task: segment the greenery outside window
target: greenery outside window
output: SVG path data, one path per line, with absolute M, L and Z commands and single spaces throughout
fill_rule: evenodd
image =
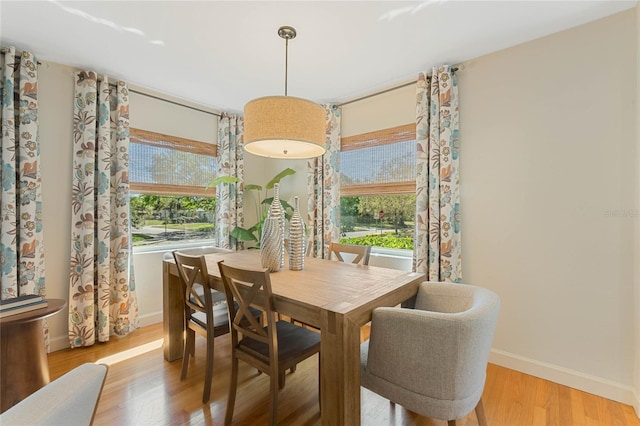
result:
M 130 128 L 130 195 L 134 246 L 162 245 L 209 240 L 213 237 L 215 206 L 215 188 L 208 187 L 208 183 L 214 180 L 216 171 L 216 144 L 207 143 L 138 129 Z
M 387 129 L 343 138 L 341 145 L 341 243 L 368 245 L 379 247 L 413 250 L 415 211 L 415 123 Z

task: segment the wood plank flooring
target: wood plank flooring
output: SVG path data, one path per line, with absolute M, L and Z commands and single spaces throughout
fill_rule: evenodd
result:
M 97 344 L 90 348 L 58 351 L 48 356 L 52 380 L 84 362 L 103 362 L 111 365 L 96 414 L 94 425 L 223 425 L 229 381 L 229 335 L 216 337 L 214 376 L 210 404 L 201 404 L 203 385 L 205 351 L 204 338 L 197 337 L 196 356 L 190 365 L 187 379 L 180 381 L 181 360 L 170 363 L 164 360 L 162 350 L 162 323 L 138 329 L 128 337 L 116 338 L 105 344 Z M 567 425 L 640 426 L 640 422 L 632 407 L 495 365 L 489 364 L 483 399 L 488 422 L 490 426 Z M 299 365 L 295 373 L 287 375 L 285 388 L 279 394 L 278 418 L 281 425 L 319 425 L 317 355 Z M 239 385 L 233 425 L 267 425 L 269 401 L 269 378 L 240 362 Z M 362 388 L 362 424 L 370 426 L 388 425 L 407 426 L 444 426 L 447 422 L 421 417 Z M 476 415 L 472 413 L 461 422 L 467 426 L 477 426 Z

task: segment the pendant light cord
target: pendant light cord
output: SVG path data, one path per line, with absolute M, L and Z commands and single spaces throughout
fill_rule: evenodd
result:
M 289 39 L 285 37 L 285 87 L 284 85 L 285 91 L 285 96 L 287 96 L 287 92 L 288 86 L 287 88 L 288 72 L 288 43 Z

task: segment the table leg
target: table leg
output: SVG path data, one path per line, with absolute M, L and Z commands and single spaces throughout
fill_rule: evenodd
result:
M 1 340 L 0 387 L 2 394 L 0 400 L 0 413 L 5 411 L 40 388 L 49 383 L 50 379 L 42 326 L 42 320 L 36 320 L 27 322 L 8 325 L 3 325 L 0 338 Z
M 176 273 L 171 273 L 171 268 L 176 266 L 167 262 L 163 262 L 163 329 L 164 341 L 163 345 L 164 357 L 167 361 L 172 361 L 182 358 L 183 354 L 184 337 L 183 298 L 179 279 Z
M 343 316 L 334 313 L 323 311 L 321 317 L 321 392 L 322 404 L 321 421 L 322 425 L 342 425 L 359 426 L 361 421 L 360 414 L 360 326 L 350 321 Z

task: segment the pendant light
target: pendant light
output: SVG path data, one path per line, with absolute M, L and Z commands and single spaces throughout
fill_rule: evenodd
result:
M 244 110 L 244 145 L 247 152 L 264 157 L 294 159 L 299 159 L 316 157 L 325 153 L 325 111 L 320 105 L 305 99 L 287 96 L 288 58 L 288 41 L 296 37 L 296 30 L 288 25 L 279 28 L 278 35 L 285 40 L 285 90 L 284 96 L 271 96 L 255 99 L 246 104 Z

